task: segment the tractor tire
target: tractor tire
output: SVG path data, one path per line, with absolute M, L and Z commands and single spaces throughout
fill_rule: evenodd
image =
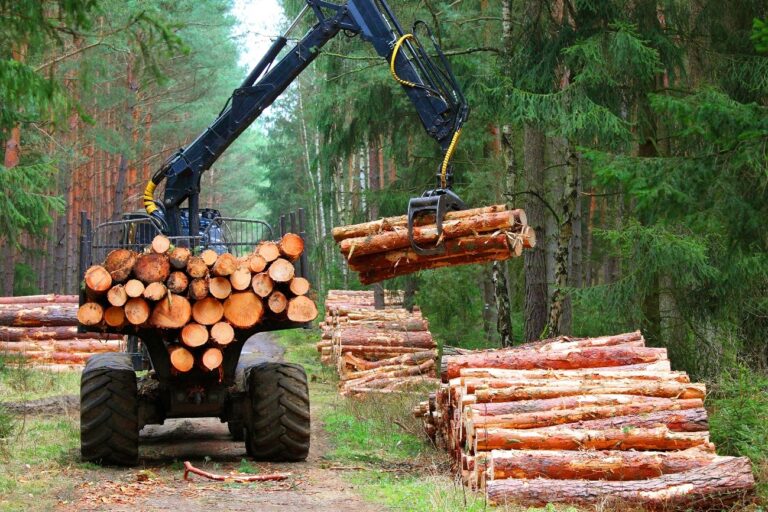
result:
M 246 426 L 246 447 L 248 454 L 256 460 L 278 462 L 293 462 L 306 460 L 310 445 L 310 410 L 308 388 L 306 373 L 300 365 L 274 362 L 264 362 L 249 368 L 247 381 L 250 410 Z
M 95 354 L 88 361 L 81 375 L 81 428 L 81 456 L 84 461 L 105 465 L 117 465 L 126 466 L 135 465 L 138 461 L 138 404 L 136 375 L 133 368 L 130 354 L 123 353 Z
M 230 421 L 228 424 L 228 428 L 232 438 L 235 441 L 244 441 L 245 437 L 244 430 L 244 424 L 241 422 Z

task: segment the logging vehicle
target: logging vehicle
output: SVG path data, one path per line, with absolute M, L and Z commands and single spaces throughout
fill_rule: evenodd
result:
M 260 240 L 275 239 L 271 228 L 266 222 L 222 217 L 218 211 L 199 207 L 201 177 L 245 129 L 251 125 L 320 54 L 324 45 L 340 34 L 362 38 L 388 63 L 392 75 L 409 97 L 427 133 L 438 142 L 443 155 L 437 174 L 437 187 L 408 202 L 408 226 L 412 248 L 420 254 L 438 254 L 443 248 L 421 246 L 412 241 L 413 222 L 419 215 L 434 215 L 439 230 L 446 212 L 466 208 L 452 189 L 452 158 L 469 109 L 447 59 L 426 23 L 416 20 L 410 32 L 403 29 L 386 0 L 308 1 L 283 36 L 277 37 L 261 60 L 235 90 L 218 116 L 195 140 L 171 156 L 152 177 L 145 188 L 143 200 L 144 212 L 124 215 L 123 219 L 94 226 L 82 218 L 80 271 L 103 259 L 109 251 L 121 248 L 140 249 L 161 233 L 176 247 L 186 247 L 196 254 L 206 249 L 238 255 L 253 248 Z M 132 342 L 125 353 L 92 355 L 81 377 L 81 452 L 84 460 L 106 464 L 132 465 L 138 462 L 139 430 L 148 424 L 162 424 L 167 418 L 216 417 L 227 423 L 234 439 L 244 440 L 248 454 L 257 460 L 298 461 L 306 459 L 310 441 L 310 416 L 306 374 L 299 365 L 260 360 L 241 353 L 246 340 L 256 332 L 303 327 L 307 323 L 275 320 L 267 318 L 248 328 L 235 328 L 234 341 L 227 348 L 217 372 L 194 367 L 183 373 L 175 372 L 169 351 L 181 335 L 178 329 L 164 329 L 142 325 L 133 328 Z M 290 37 L 305 16 L 312 17 L 309 29 L 288 49 Z M 149 371 L 139 376 L 143 357 L 135 357 L 139 347 L 147 356 Z M 102 325 L 87 326 L 80 324 L 83 331 L 118 332 Z M 306 257 L 297 263 L 297 275 L 307 275 Z M 165 185 L 161 200 L 154 197 L 160 184 Z M 420 42 L 419 34 L 431 43 L 429 49 Z M 87 302 L 85 290 L 81 294 L 81 306 Z

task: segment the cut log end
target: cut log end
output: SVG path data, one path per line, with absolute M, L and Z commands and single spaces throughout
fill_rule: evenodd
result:
M 170 274 L 170 265 L 168 256 L 164 254 L 151 253 L 149 254 L 144 254 L 138 257 L 133 269 L 134 275 L 141 281 L 146 284 L 157 282 L 165 282 L 168 278 Z
M 305 296 L 298 296 L 290 299 L 287 310 L 287 315 L 290 321 L 302 323 L 309 322 L 315 319 L 318 313 L 316 305 L 312 300 Z
M 126 318 L 125 313 L 123 307 L 111 306 L 104 311 L 104 323 L 110 327 L 115 328 L 119 328 L 124 326 L 126 322 Z
M 309 291 L 311 286 L 309 281 L 303 277 L 294 277 L 291 281 L 289 287 L 290 291 L 295 295 L 306 295 Z
M 304 250 L 304 241 L 299 235 L 292 233 L 286 233 L 281 239 L 278 244 L 280 253 L 287 259 L 291 261 L 297 260 Z
M 269 296 L 274 288 L 274 283 L 272 279 L 267 272 L 263 272 L 256 275 L 252 279 L 252 288 L 256 295 L 262 298 Z
M 262 318 L 264 310 L 261 300 L 255 293 L 248 291 L 234 293 L 228 297 L 224 304 L 224 316 L 229 323 L 234 327 L 244 329 L 252 327 L 258 323 Z
M 140 281 L 136 279 L 132 279 L 127 281 L 124 287 L 128 298 L 135 298 L 142 297 L 143 293 L 145 289 L 145 285 Z
M 158 254 L 165 254 L 169 251 L 171 244 L 170 240 L 166 236 L 162 235 L 158 235 L 152 240 L 151 247 L 152 251 Z
M 245 266 L 240 266 L 230 275 L 230 279 L 231 285 L 234 290 L 241 291 L 248 289 L 251 285 L 252 276 L 249 268 Z
M 130 275 L 135 264 L 137 256 L 134 252 L 127 249 L 117 249 L 110 252 L 107 256 L 104 263 L 104 267 L 110 274 L 114 283 L 121 283 L 126 281 Z
M 150 313 L 150 305 L 142 298 L 138 297 L 129 299 L 125 305 L 124 308 L 126 319 L 133 325 L 142 325 L 148 320 Z
M 221 365 L 223 361 L 223 355 L 222 351 L 218 348 L 213 347 L 205 350 L 201 358 L 201 363 L 202 367 L 206 370 L 211 371 L 218 369 Z
M 209 292 L 209 281 L 208 277 L 199 278 L 193 279 L 189 285 L 188 290 L 189 297 L 193 300 L 201 300 L 207 297 Z
M 188 263 L 191 256 L 191 252 L 188 248 L 184 247 L 175 247 L 173 251 L 169 255 L 170 263 L 173 268 L 178 270 L 182 270 L 186 268 Z
M 185 292 L 188 288 L 189 284 L 189 280 L 185 273 L 181 271 L 175 271 L 170 275 L 166 284 L 168 289 L 173 293 L 177 294 L 181 294 Z
M 214 265 L 218 259 L 218 255 L 215 251 L 211 249 L 207 249 L 200 254 L 200 258 L 205 262 L 206 266 L 210 267 Z
M 123 285 L 119 284 L 114 286 L 108 291 L 107 295 L 107 299 L 110 305 L 115 306 L 122 306 L 126 303 L 128 299 L 128 295 Z
M 146 286 L 143 295 L 145 299 L 155 302 L 161 300 L 166 296 L 167 292 L 167 288 L 163 283 L 159 282 L 153 282 Z
M 214 276 L 223 277 L 229 276 L 237 270 L 238 266 L 237 260 L 231 253 L 224 253 L 217 258 L 211 269 Z
M 264 271 L 267 265 L 267 261 L 259 254 L 252 254 L 248 261 L 248 265 L 251 272 L 255 274 Z
M 256 249 L 256 253 L 263 257 L 267 263 L 273 262 L 280 257 L 280 251 L 279 247 L 277 243 L 273 242 L 266 241 L 259 244 Z
M 189 276 L 194 279 L 202 278 L 208 275 L 208 266 L 205 260 L 201 257 L 189 257 L 186 267 L 186 271 Z
M 295 272 L 295 268 L 291 262 L 282 258 L 278 258 L 272 262 L 269 268 L 269 276 L 274 282 L 283 283 L 289 282 L 293 279 Z
M 77 318 L 79 323 L 86 326 L 94 326 L 100 324 L 102 321 L 104 312 L 102 306 L 94 302 L 88 302 L 79 307 L 77 313 Z
M 203 346 L 208 340 L 209 336 L 207 328 L 205 326 L 195 323 L 190 323 L 185 325 L 181 332 L 181 341 L 187 346 L 193 348 Z
M 177 371 L 183 373 L 189 372 L 194 366 L 194 357 L 190 351 L 183 347 L 174 347 L 169 350 L 171 365 Z
M 275 290 L 269 297 L 267 302 L 268 308 L 272 313 L 277 314 L 282 314 L 285 310 L 288 304 L 288 300 L 282 292 Z
M 214 297 L 221 300 L 225 300 L 232 292 L 232 284 L 230 280 L 224 277 L 216 277 L 211 279 L 209 285 L 209 293 Z
M 167 297 L 157 303 L 152 313 L 150 320 L 150 324 L 154 327 L 164 329 L 179 329 L 183 327 L 190 321 L 191 315 L 191 306 L 188 300 L 182 296 L 173 294 L 169 294 Z
M 212 325 L 218 322 L 222 319 L 224 312 L 224 308 L 221 302 L 217 299 L 213 297 L 207 297 L 196 302 L 192 308 L 192 316 L 196 322 L 202 325 Z
M 220 345 L 228 345 L 234 341 L 235 335 L 234 330 L 230 324 L 226 322 L 218 322 L 211 327 L 211 339 L 216 343 Z
M 110 273 L 103 267 L 99 265 L 92 266 L 86 271 L 84 280 L 87 290 L 95 294 L 100 295 L 108 292 L 112 286 L 112 279 Z

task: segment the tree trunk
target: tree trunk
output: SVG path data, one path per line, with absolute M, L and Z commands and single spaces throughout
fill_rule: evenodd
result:
M 545 226 L 546 214 L 543 202 L 545 195 L 544 172 L 544 159 L 545 136 L 540 130 L 532 126 L 527 126 L 525 130 L 524 143 L 524 156 L 528 191 L 524 207 L 530 224 L 539 239 L 546 240 Z M 546 325 L 547 317 L 547 299 L 548 295 L 545 256 L 544 246 L 540 246 L 525 252 L 525 329 L 524 336 L 527 341 L 539 339 Z

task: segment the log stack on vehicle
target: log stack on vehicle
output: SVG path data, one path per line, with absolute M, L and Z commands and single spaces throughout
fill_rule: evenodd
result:
M 81 366 L 92 353 L 120 351 L 123 345 L 123 335 L 96 335 L 88 333 L 79 333 L 77 328 L 78 296 L 52 295 L 0 297 L 0 356 L 21 357 L 38 367 L 48 367 L 52 369 L 66 369 Z
M 413 410 L 423 420 L 425 431 L 436 444 L 451 453 L 466 485 L 485 490 L 489 503 L 535 505 L 558 502 L 592 505 L 614 501 L 652 508 L 693 506 L 697 509 L 742 497 L 753 490 L 754 482 L 748 458 L 717 456 L 709 437 L 704 384 L 691 383 L 687 373 L 671 371 L 666 349 L 646 347 L 640 332 L 580 340 L 563 337 L 500 350 L 468 351 L 442 358 L 440 389 Z
M 436 345 L 428 328 L 428 323 L 417 308 L 412 313 L 402 307 L 402 292 L 389 292 L 385 300 L 386 309 L 375 309 L 373 291 L 330 290 L 325 304 L 326 314 L 325 321 L 321 323 L 322 339 L 317 345 L 323 363 L 335 365 L 339 371 L 341 394 L 357 396 L 373 393 L 389 393 L 403 391 L 417 384 L 437 384 L 435 366 L 437 354 Z
M 413 233 L 414 242 L 421 247 L 441 246 L 445 250 L 439 255 L 419 255 L 411 247 L 406 216 L 386 218 L 377 221 L 334 228 L 332 233 L 351 269 L 359 272 L 359 279 L 365 285 L 423 270 L 507 259 L 521 255 L 524 248 L 533 248 L 536 242 L 535 232 L 527 224 L 527 218 L 523 209 L 509 210 L 504 204 L 487 207 L 446 213 L 442 226 L 442 232 L 439 236 L 434 215 L 424 215 L 416 218 Z
M 95 265 L 86 270 L 83 287 L 87 301 L 76 310 L 79 323 L 92 329 L 131 334 L 143 329 L 166 331 L 171 364 L 176 372 L 185 373 L 197 366 L 207 371 L 217 370 L 222 364 L 224 351 L 235 340 L 236 330 L 248 330 L 265 321 L 305 323 L 316 319 L 317 311 L 314 301 L 306 295 L 311 287 L 306 279 L 294 275 L 294 263 L 304 251 L 304 243 L 300 236 L 288 232 L 277 242 L 266 241 L 259 244 L 252 253 L 238 258 L 231 254 L 205 250 L 198 255 L 183 247 L 173 247 L 168 238 L 159 234 L 141 255 L 127 249 L 117 249 L 109 253 L 102 265 Z

